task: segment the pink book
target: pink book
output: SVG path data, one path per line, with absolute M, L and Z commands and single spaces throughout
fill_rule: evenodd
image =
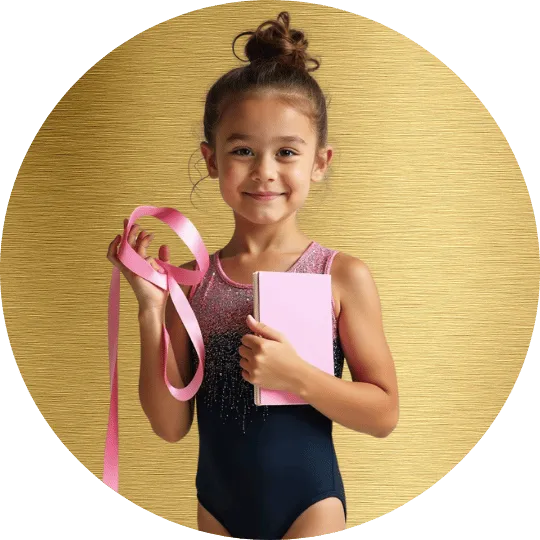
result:
M 253 286 L 254 318 L 283 333 L 303 360 L 334 376 L 331 274 L 260 271 L 253 273 Z M 307 404 L 307 402 L 294 393 L 267 389 L 254 384 L 254 400 L 256 405 L 278 405 Z

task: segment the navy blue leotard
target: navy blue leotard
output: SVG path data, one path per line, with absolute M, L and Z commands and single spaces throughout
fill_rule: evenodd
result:
M 341 501 L 347 514 L 345 492 L 332 438 L 332 421 L 310 405 L 258 406 L 254 404 L 253 385 L 241 377 L 239 349 L 243 335 L 251 332 L 246 323 L 247 314 L 253 313 L 253 291 L 251 285 L 238 283 L 228 278 L 221 265 L 218 251 L 210 256 L 210 266 L 202 281 L 190 291 L 189 300 L 199 323 L 205 344 L 205 368 L 203 381 L 195 399 L 199 436 L 199 454 L 196 481 L 197 499 L 235 538 L 266 539 L 282 538 L 296 518 L 313 503 L 328 497 L 338 497 Z M 328 273 L 336 252 L 313 241 L 288 272 Z M 342 377 L 344 356 L 339 338 L 332 298 L 334 356 L 335 376 Z M 199 360 L 191 343 L 192 370 L 194 374 Z

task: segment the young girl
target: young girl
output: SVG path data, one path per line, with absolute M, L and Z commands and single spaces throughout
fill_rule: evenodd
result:
M 308 196 L 311 182 L 323 182 L 333 151 L 327 143 L 327 115 L 325 98 L 316 80 L 308 73 L 321 65 L 306 53 L 307 41 L 302 32 L 289 28 L 289 13 L 281 12 L 276 19 L 262 23 L 255 32 L 242 32 L 251 36 L 244 48 L 250 63 L 225 73 L 209 90 L 204 113 L 205 140 L 200 146 L 210 177 L 219 181 L 220 194 L 233 211 L 235 230 L 226 246 L 211 255 L 209 268 L 202 281 L 193 287 L 181 285 L 191 304 L 202 331 L 205 347 L 204 380 L 196 396 L 187 402 L 177 401 L 166 387 L 160 365 L 161 327 L 164 316 L 171 339 L 168 370 L 169 381 L 178 388 L 189 384 L 200 360 L 167 292 L 133 274 L 116 259 L 120 235 L 109 246 L 108 259 L 120 267 L 138 298 L 141 339 L 140 399 L 155 432 L 169 442 L 181 440 L 191 428 L 196 397 L 199 435 L 199 456 L 196 480 L 199 530 L 218 535 L 257 539 L 302 538 L 344 530 L 347 512 L 345 493 L 332 438 L 332 422 L 380 438 L 392 432 L 398 420 L 398 394 L 394 365 L 383 331 L 379 296 L 367 265 L 357 258 L 320 245 L 299 229 L 296 215 Z M 247 318 L 253 309 L 252 272 L 261 271 L 331 273 L 335 376 L 325 373 L 299 357 L 283 335 L 276 330 Z M 306 400 L 309 405 L 255 406 L 252 385 L 295 392 Z M 153 237 L 134 223 L 127 241 L 158 271 L 159 264 L 145 253 Z M 354 381 L 341 379 L 344 356 Z M 169 262 L 168 246 L 160 246 L 160 260 Z M 181 266 L 195 270 L 195 260 Z

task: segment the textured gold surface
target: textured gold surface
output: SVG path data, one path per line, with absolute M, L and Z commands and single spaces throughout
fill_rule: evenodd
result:
M 322 244 L 360 257 L 370 266 L 381 296 L 385 329 L 398 371 L 401 406 L 400 424 L 388 439 L 375 439 L 334 424 L 335 441 L 348 499 L 349 528 L 387 513 L 425 491 L 453 468 L 481 438 L 505 403 L 522 366 L 530 341 L 538 301 L 539 273 L 537 233 L 529 195 L 514 155 L 495 121 L 469 88 L 439 60 L 407 38 L 371 20 L 328 7 L 292 2 L 242 2 L 204 9 L 169 20 L 134 37 L 103 58 L 67 91 L 38 132 L 20 169 L 7 212 L 2 247 L 2 299 L 11 344 L 24 381 L 46 421 L 84 466 L 101 478 L 109 398 L 107 338 L 107 300 L 112 266 L 106 258 L 107 246 L 137 205 L 175 206 L 195 223 L 211 252 L 223 246 L 232 235 L 233 218 L 214 180 L 204 179 L 191 205 L 188 157 L 199 148 L 205 91 L 223 71 L 239 64 L 230 49 L 233 36 L 288 8 L 294 27 L 306 29 L 312 52 L 323 60 L 315 76 L 331 99 L 329 135 L 336 152 L 328 189 L 316 185 L 299 217 L 302 230 Z M 168 444 L 153 434 L 138 401 L 139 345 L 136 299 L 122 278 L 119 354 L 120 422 L 120 492 L 131 501 L 170 520 L 196 529 L 195 475 L 197 463 L 197 426 L 178 444 Z M 187 248 L 162 222 L 145 217 L 139 222 L 157 234 L 149 253 L 156 255 L 159 243 L 169 243 L 174 264 L 193 258 Z M 193 183 L 200 177 L 192 163 L 189 171 Z

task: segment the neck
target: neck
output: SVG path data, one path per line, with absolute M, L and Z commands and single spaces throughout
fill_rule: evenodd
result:
M 225 247 L 221 250 L 224 256 L 230 256 L 243 255 L 255 257 L 267 254 L 271 254 L 281 252 L 294 252 L 304 249 L 310 240 L 299 228 L 293 215 L 292 219 L 288 219 L 277 223 L 267 224 L 257 224 L 236 218 L 235 229 L 232 238 Z

